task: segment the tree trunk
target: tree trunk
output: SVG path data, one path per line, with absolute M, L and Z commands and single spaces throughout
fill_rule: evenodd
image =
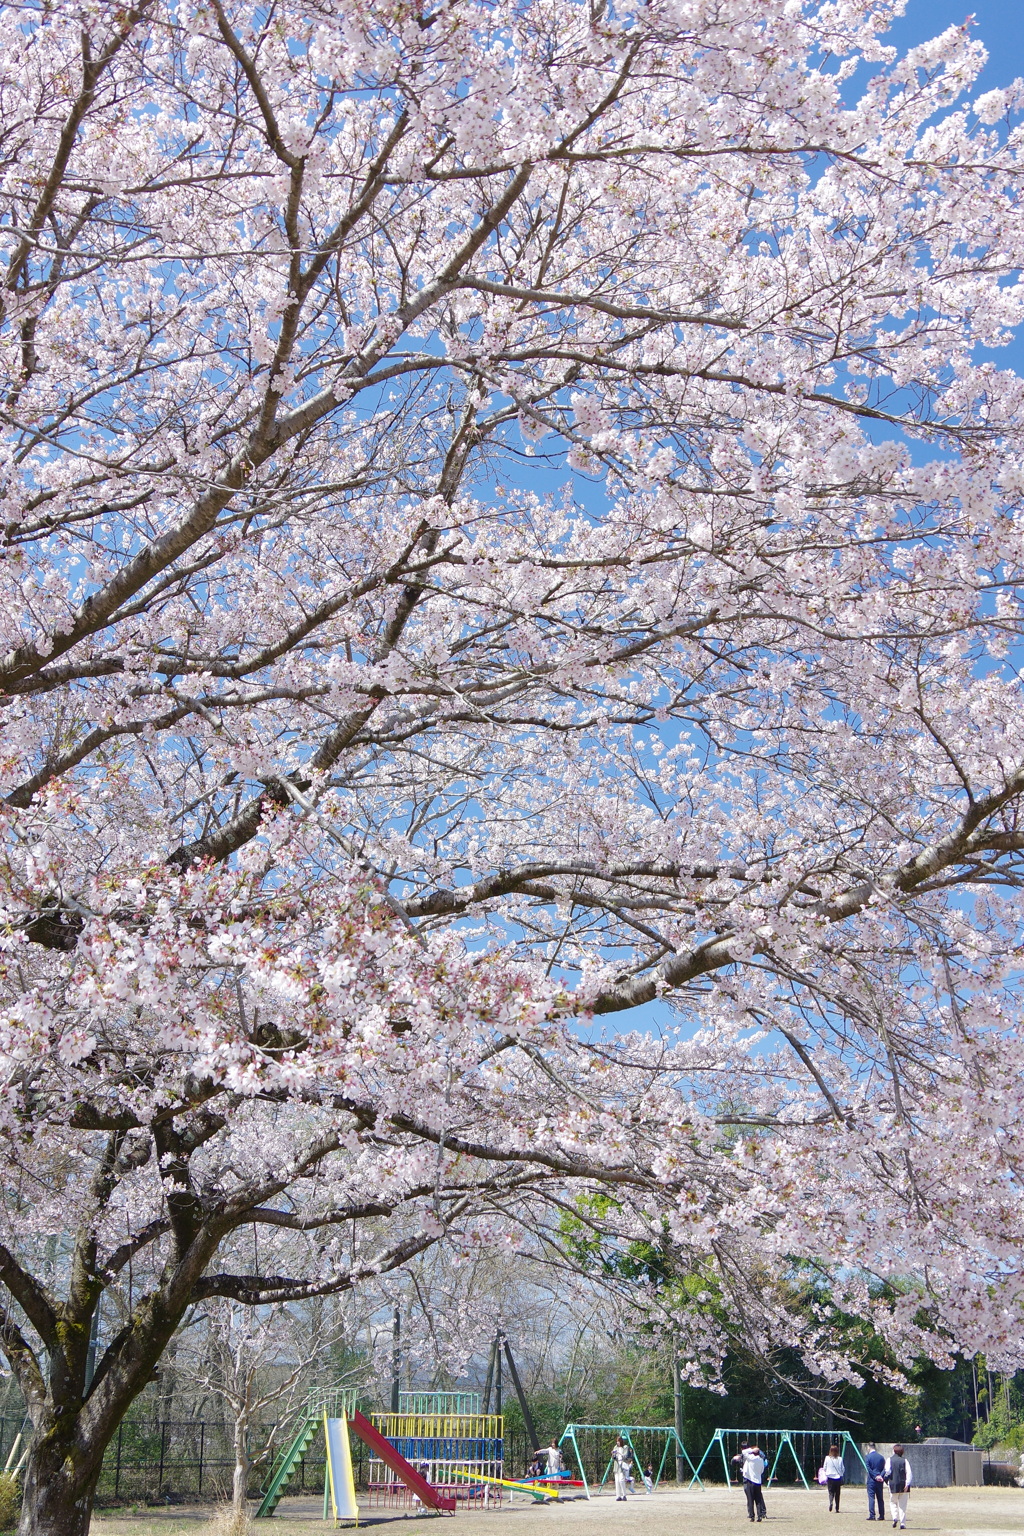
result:
M 234 1447 L 235 1463 L 233 1478 L 233 1509 L 240 1520 L 248 1509 L 247 1491 L 250 1463 L 247 1440 L 247 1415 L 235 1419 L 234 1438 Z
M 71 1441 L 51 1426 L 35 1432 L 25 1472 L 22 1510 L 18 1531 L 20 1536 L 88 1536 L 94 1496 L 101 1462 L 91 1474 L 78 1465 L 80 1452 Z

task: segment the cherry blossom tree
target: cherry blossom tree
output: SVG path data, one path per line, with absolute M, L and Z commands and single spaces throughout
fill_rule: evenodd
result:
M 393 0 L 387 3 L 27 0 L 0 6 L 2 205 L 2 858 L 0 1339 L 34 1423 L 22 1531 L 84 1533 L 104 1449 L 190 1307 L 209 1301 L 284 1302 L 335 1293 L 446 1241 L 461 1252 L 600 1190 L 609 1240 L 651 1235 L 739 1296 L 775 1335 L 789 1327 L 822 1374 L 848 1370 L 827 1336 L 791 1321 L 763 1276 L 799 1254 L 905 1352 L 979 1348 L 1009 1362 L 1021 1333 L 1020 1041 L 1017 1000 L 1024 746 L 1019 684 L 1024 387 L 997 359 L 1022 315 L 1021 86 L 970 97 L 985 52 L 964 27 L 899 57 L 885 42 L 885 0 L 658 0 L 630 9 L 596 0 Z M 127 1319 L 87 1369 L 96 1308 L 108 1290 Z M 623 1034 L 596 1022 L 660 999 L 679 1027 L 643 1016 Z M 276 1268 L 277 1235 L 306 1234 L 302 1266 Z M 692 1321 L 692 1349 L 713 1356 L 719 1333 L 707 1317 Z

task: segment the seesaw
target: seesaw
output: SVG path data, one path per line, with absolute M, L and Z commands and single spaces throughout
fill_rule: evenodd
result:
M 537 1500 L 559 1497 L 559 1490 L 539 1487 L 534 1483 L 502 1479 L 494 1476 L 475 1473 L 465 1469 L 454 1469 L 450 1475 L 454 1478 L 463 1478 L 473 1481 L 481 1482 L 530 1494 Z

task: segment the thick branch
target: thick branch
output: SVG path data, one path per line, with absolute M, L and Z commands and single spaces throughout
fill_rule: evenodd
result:
M 57 1315 L 54 1305 L 41 1284 L 20 1265 L 6 1246 L 0 1245 L 0 1281 L 25 1313 L 29 1320 L 48 1348 L 56 1347 L 57 1342 Z
M 443 1231 L 416 1234 L 396 1245 L 384 1255 L 324 1281 L 301 1281 L 288 1276 L 261 1276 L 220 1273 L 205 1276 L 195 1287 L 194 1296 L 197 1301 L 213 1296 L 224 1296 L 252 1305 L 283 1303 L 337 1294 L 351 1288 L 364 1278 L 389 1272 L 402 1266 L 440 1241 Z

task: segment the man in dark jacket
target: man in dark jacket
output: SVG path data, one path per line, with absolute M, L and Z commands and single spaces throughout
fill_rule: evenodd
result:
M 871 1442 L 866 1458 L 868 1509 L 868 1520 L 876 1520 L 876 1505 L 878 1520 L 884 1520 L 884 1481 L 885 1459 L 877 1449 L 875 1442 Z

